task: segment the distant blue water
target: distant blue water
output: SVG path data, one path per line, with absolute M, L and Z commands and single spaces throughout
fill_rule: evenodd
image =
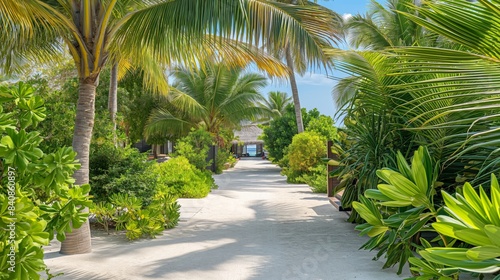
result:
M 256 156 L 256 146 L 247 146 L 247 152 L 249 155 L 250 156 Z

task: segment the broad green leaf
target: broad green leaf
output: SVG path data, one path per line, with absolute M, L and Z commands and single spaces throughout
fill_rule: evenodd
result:
M 488 205 L 484 205 L 479 196 L 469 183 L 465 183 L 463 187 L 463 191 L 464 197 L 467 201 L 470 206 L 474 209 L 476 213 L 483 217 L 484 219 L 488 219 L 488 217 L 485 212 L 485 209 L 489 209 L 491 207 Z M 482 187 L 479 188 L 482 189 Z
M 476 229 L 470 228 L 468 229 L 457 230 L 456 229 L 455 234 L 457 238 L 458 239 L 475 246 L 477 246 L 494 245 L 486 234 L 483 229 Z
M 383 194 L 380 190 L 376 189 L 369 189 L 365 191 L 364 195 L 368 198 L 377 200 L 382 201 L 389 201 L 392 199 L 387 196 Z
M 414 155 L 411 168 L 414 180 L 415 183 L 418 188 L 418 192 L 416 193 L 426 195 L 428 187 L 428 180 L 425 167 L 424 166 L 422 160 L 423 160 L 418 151 L 414 153 Z
M 493 244 L 494 245 L 500 248 L 500 227 L 493 225 L 486 225 L 484 228 L 485 233 Z
M 384 184 L 378 184 L 378 189 L 386 196 L 392 199 L 392 200 L 406 202 L 410 205 L 411 205 L 411 196 L 406 193 L 400 192 L 402 191 L 398 188 L 392 185 Z
M 357 202 L 353 202 L 353 206 L 362 218 L 368 223 L 372 225 L 378 225 L 382 226 L 382 223 L 377 214 L 372 211 L 365 205 L 361 203 Z
M 377 175 L 382 179 L 392 185 L 397 187 L 400 191 L 400 192 L 405 194 L 408 196 L 412 196 L 420 192 L 418 188 L 413 182 L 406 178 L 404 176 L 397 172 L 389 169 L 383 169 L 381 170 L 377 170 Z
M 414 180 L 412 171 L 406 160 L 399 150 L 398 152 L 397 155 L 397 163 L 399 172 L 405 176 L 405 177 L 411 179 L 409 180 Z
M 471 227 L 476 228 L 480 228 L 484 227 L 484 223 L 479 220 L 474 214 L 467 210 L 468 206 L 462 203 L 447 193 L 443 191 L 442 194 L 444 201 L 446 205 L 445 210 L 457 219 Z
M 372 237 L 377 236 L 381 234 L 385 234 L 389 229 L 387 226 L 383 226 L 377 225 L 378 226 L 373 226 L 367 233 L 368 236 Z
M 496 246 L 480 246 L 469 249 L 466 254 L 471 260 L 477 261 L 481 261 L 500 257 L 500 247 Z

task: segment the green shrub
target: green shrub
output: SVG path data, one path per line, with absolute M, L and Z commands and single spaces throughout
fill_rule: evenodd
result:
M 287 176 L 287 182 L 292 183 L 305 183 L 309 185 L 314 192 L 326 192 L 327 183 L 326 174 L 327 174 L 326 165 L 323 161 L 323 159 L 326 155 L 326 145 L 325 138 L 314 132 L 310 132 L 306 131 L 293 137 L 292 143 L 285 149 L 285 154 L 280 163 L 283 168 L 282 174 Z
M 175 147 L 176 153 L 175 151 L 174 156 L 182 156 L 185 158 L 200 171 L 204 171 L 210 164 L 207 159 L 209 148 L 213 143 L 213 139 L 209 132 L 201 129 L 191 131 L 186 137 L 180 139 L 177 143 Z
M 328 183 L 327 178 L 327 168 L 326 164 L 321 164 L 317 166 L 310 169 L 310 171 L 300 176 L 300 180 L 310 186 L 311 188 L 314 193 L 327 193 L 327 187 Z
M 130 240 L 134 240 L 145 236 L 153 238 L 160 234 L 164 229 L 172 228 L 177 225 L 180 215 L 180 207 L 176 201 L 175 197 L 161 191 L 155 193 L 152 203 L 145 207 L 141 199 L 127 194 L 115 194 L 109 198 L 109 202 L 95 204 L 92 208 L 92 212 L 95 216 L 97 221 L 104 226 L 109 234 L 108 227 L 110 223 L 114 223 L 116 230 L 126 230 L 126 237 Z
M 193 165 L 183 156 L 178 156 L 167 161 L 153 166 L 150 172 L 155 174 L 158 179 L 158 189 L 177 197 L 188 198 L 201 198 L 207 196 L 211 189 L 214 185 L 214 181 L 211 175 L 211 172 L 206 170 L 204 171 L 199 170 Z
M 147 160 L 147 155 L 139 153 L 135 148 L 118 148 L 108 142 L 101 145 L 93 145 L 90 157 L 90 183 L 92 187 L 91 193 L 94 197 L 96 201 L 106 201 L 108 197 L 118 193 L 122 193 L 137 197 L 141 199 L 146 206 L 150 203 L 156 189 L 157 179 L 155 175 L 147 171 L 149 167 L 157 163 Z
M 337 130 L 335 126 L 334 125 L 334 121 L 330 116 L 320 115 L 320 116 L 316 118 L 312 118 L 305 129 L 305 131 L 315 132 L 320 135 L 326 140 L 335 140 L 337 137 Z
M 326 155 L 326 143 L 322 137 L 317 134 L 313 132 L 304 132 L 294 136 L 291 144 L 288 149 L 289 163 L 289 168 L 294 171 L 305 172 L 310 171 L 314 167 L 320 164 L 323 164 L 322 160 Z
M 216 174 L 221 174 L 225 168 L 226 164 L 229 164 L 230 167 L 234 166 L 236 162 L 236 160 L 230 152 L 230 151 L 223 149 L 218 149 L 216 159 Z
M 286 107 L 286 112 L 280 117 L 273 119 L 268 126 L 264 126 L 263 129 L 262 139 L 265 143 L 265 147 L 269 154 L 270 159 L 274 162 L 279 162 L 285 155 L 285 149 L 291 144 L 293 136 L 297 134 L 297 127 L 295 115 L 295 110 L 293 104 L 291 104 Z M 307 131 L 310 123 L 325 115 L 321 115 L 317 109 L 313 109 L 308 111 L 304 108 L 302 108 L 302 114 L 304 127 Z M 330 127 L 326 128 L 325 125 L 328 121 L 322 118 L 314 125 L 314 132 L 318 128 L 318 132 L 322 135 L 324 130 L 327 135 L 329 135 Z M 319 127 L 325 127 L 324 129 L 319 129 Z

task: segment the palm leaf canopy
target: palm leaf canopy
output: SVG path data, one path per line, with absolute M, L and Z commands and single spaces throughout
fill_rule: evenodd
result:
M 319 57 L 325 43 L 331 42 L 333 37 L 331 12 L 317 5 L 300 6 L 264 0 L 219 0 L 215 1 L 193 0 L 171 0 L 127 1 L 108 0 L 56 1 L 24 0 L 16 1 L 2 0 L 0 7 L 0 19 L 6 28 L 1 32 L 0 37 L 11 44 L 2 46 L 2 52 L 13 49 L 21 49 L 24 43 L 32 39 L 34 33 L 53 34 L 59 36 L 58 44 L 65 42 L 77 64 L 82 77 L 97 75 L 110 55 L 118 55 L 133 59 L 133 64 L 139 65 L 145 55 L 150 56 L 161 65 L 171 65 L 181 63 L 194 67 L 207 60 L 215 54 L 220 55 L 228 54 L 235 50 L 245 52 L 243 48 L 230 43 L 235 40 L 243 41 L 250 45 L 278 49 L 290 42 L 296 52 L 312 57 Z M 257 62 L 259 58 L 255 51 L 245 53 Z M 312 60 L 310 64 L 323 63 L 319 60 Z M 280 75 L 286 75 L 284 67 Z M 265 69 L 271 71 L 271 67 L 267 65 Z M 233 63 L 242 65 L 241 60 Z
M 242 68 L 230 69 L 221 65 L 206 66 L 205 70 L 199 69 L 195 71 L 191 71 L 186 68 L 176 68 L 171 75 L 175 78 L 175 88 L 169 96 L 166 104 L 151 114 L 146 131 L 147 136 L 162 134 L 175 136 L 184 134 L 194 127 L 202 127 L 213 134 L 217 134 L 223 129 L 233 129 L 239 125 L 241 121 L 254 118 L 263 113 L 262 108 L 258 106 L 257 102 L 263 99 L 258 90 L 266 85 L 267 81 L 264 76 L 253 73 L 245 73 Z

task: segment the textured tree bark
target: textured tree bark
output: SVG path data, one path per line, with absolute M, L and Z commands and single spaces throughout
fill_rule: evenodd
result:
M 297 85 L 295 77 L 293 60 L 289 47 L 287 46 L 285 50 L 285 57 L 288 69 L 290 73 L 289 72 L 289 77 L 291 88 L 295 111 L 297 125 L 298 133 L 300 133 L 304 131 L 303 121 L 302 118 L 300 101 L 298 91 Z
M 95 97 L 97 80 L 88 79 L 80 80 L 79 96 L 77 104 L 75 126 L 72 146 L 77 153 L 77 158 L 80 162 L 81 168 L 74 173 L 75 183 L 77 186 L 89 183 L 89 158 L 91 137 L 94 123 L 95 109 Z M 91 243 L 90 228 L 88 220 L 79 228 L 66 235 L 66 240 L 62 242 L 60 254 L 79 254 L 91 252 Z
M 108 98 L 108 108 L 113 127 L 112 129 L 113 137 L 113 143 L 116 147 L 117 145 L 117 138 L 116 129 L 117 125 L 116 121 L 117 109 L 117 103 L 118 97 L 117 97 L 118 75 L 118 65 L 114 64 L 111 69 L 110 84 Z

